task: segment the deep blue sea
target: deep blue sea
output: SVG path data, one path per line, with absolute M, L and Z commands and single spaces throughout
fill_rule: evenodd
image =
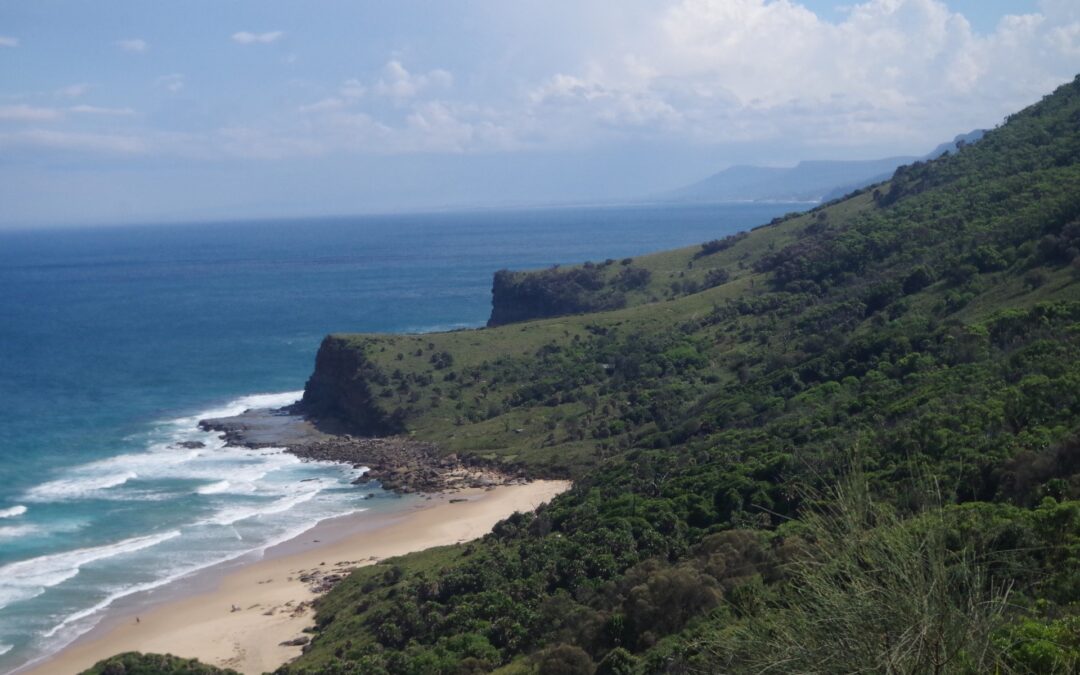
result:
M 700 206 L 566 208 L 0 232 L 0 672 L 62 646 L 93 626 L 108 606 L 119 599 L 297 535 L 321 519 L 366 509 L 365 491 L 349 484 L 358 472 L 344 466 L 304 463 L 278 451 L 225 449 L 217 438 L 196 429 L 197 420 L 255 407 L 286 405 L 299 397 L 321 338 L 331 331 L 423 332 L 482 325 L 489 314 L 491 274 L 499 268 L 529 268 L 629 256 L 703 241 L 749 228 L 798 207 L 790 204 L 731 204 Z M 202 441 L 205 448 L 178 448 L 181 441 Z

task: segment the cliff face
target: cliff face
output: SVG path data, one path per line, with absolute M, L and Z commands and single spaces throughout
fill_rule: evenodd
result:
M 627 287 L 622 278 L 608 274 L 605 269 L 608 265 L 591 265 L 587 267 L 521 272 L 502 270 L 495 272 L 492 291 L 492 312 L 487 325 L 491 327 L 533 319 L 617 309 L 626 305 L 625 291 Z
M 368 436 L 382 436 L 400 433 L 405 429 L 400 415 L 389 413 L 379 404 L 373 392 L 373 386 L 387 382 L 387 376 L 366 357 L 364 346 L 348 339 L 331 335 L 324 339 L 317 354 L 314 372 L 306 384 L 301 405 L 303 412 L 314 419 L 338 422 L 357 435 Z

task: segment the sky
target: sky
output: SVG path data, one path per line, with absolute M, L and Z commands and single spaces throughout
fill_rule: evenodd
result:
M 1080 73 L 1080 3 L 1076 0 L 567 0 L 206 0 L 166 1 L 0 0 L 0 227 L 226 219 L 643 199 L 680 187 L 733 164 L 790 165 L 803 159 L 862 159 L 921 154 L 963 132 L 991 127 Z

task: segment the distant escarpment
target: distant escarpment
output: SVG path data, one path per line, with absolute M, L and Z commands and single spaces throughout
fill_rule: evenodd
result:
M 599 264 L 587 263 L 583 266 L 563 269 L 557 267 L 540 271 L 520 272 L 501 270 L 495 273 L 492 292 L 492 312 L 487 325 L 491 327 L 541 318 L 610 310 L 623 308 L 627 305 L 626 293 L 648 285 L 652 274 L 648 270 L 632 267 L 629 258 L 618 266 L 613 259 Z
M 305 415 L 319 420 L 337 423 L 352 433 L 363 436 L 386 436 L 404 432 L 402 416 L 388 411 L 378 403 L 372 387 L 388 384 L 390 378 L 367 357 L 365 346 L 349 339 L 332 335 L 324 338 L 316 357 L 315 369 L 306 384 L 300 408 Z

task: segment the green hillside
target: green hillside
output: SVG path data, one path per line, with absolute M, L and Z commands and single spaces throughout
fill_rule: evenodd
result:
M 331 335 L 324 342 L 304 400 L 311 412 L 335 417 L 359 430 L 407 433 L 443 448 L 539 476 L 571 476 L 576 486 L 537 514 L 512 516 L 481 542 L 419 553 L 359 570 L 320 601 L 312 648 L 281 673 L 675 673 L 712 672 L 1069 673 L 1080 667 L 1080 85 L 1080 77 L 954 155 L 900 169 L 889 183 L 725 241 L 623 261 L 504 278 L 504 291 L 572 312 L 597 303 L 619 308 L 438 335 Z

